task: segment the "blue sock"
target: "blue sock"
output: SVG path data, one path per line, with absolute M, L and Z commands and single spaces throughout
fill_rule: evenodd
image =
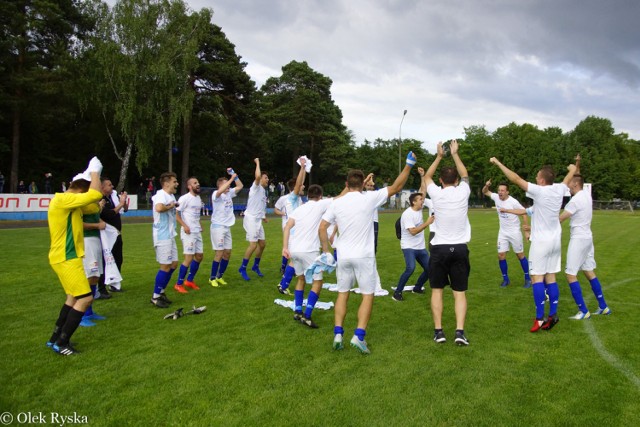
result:
M 167 286 L 171 280 L 172 275 L 175 270 L 175 268 L 171 268 L 166 274 L 164 283 L 163 284 L 163 290 L 166 289 Z
M 339 326 L 334 326 L 334 335 L 335 335 L 339 334 L 344 335 L 344 331 L 343 327 Z
M 319 296 L 314 291 L 310 291 L 308 295 L 306 308 L 305 313 L 305 318 L 309 319 L 311 316 L 316 303 L 318 300 Z
M 288 262 L 288 259 L 284 256 L 282 256 L 281 265 L 281 271 L 284 271 L 287 266 Z
M 92 315 L 93 314 L 92 305 L 92 303 L 85 311 L 83 317 L 87 317 Z M 92 295 L 94 295 L 96 291 L 97 285 L 90 285 L 90 290 L 91 288 Z
M 154 294 L 161 294 L 168 281 L 167 277 L 168 273 L 161 270 L 158 270 L 158 272 L 156 276 L 154 288 Z M 166 278 L 166 282 L 165 281 Z
M 503 278 L 505 281 L 509 281 L 508 274 L 508 268 L 507 261 L 505 260 L 499 260 L 499 265 Z
M 219 262 L 214 260 L 212 263 L 211 270 L 210 279 L 214 279 L 217 277 L 218 271 L 220 264 Z
M 261 258 L 257 257 L 255 258 L 254 259 L 254 263 L 252 268 L 258 268 L 259 266 L 259 265 Z
M 229 260 L 225 260 L 224 257 L 220 262 L 220 267 L 218 273 L 218 278 L 221 278 L 226 270 L 227 267 L 229 263 Z
M 556 281 L 548 284 L 547 292 L 549 297 L 550 307 L 549 312 L 549 316 L 554 316 L 557 312 L 559 296 L 559 287 Z
M 598 300 L 599 308 L 602 309 L 606 308 L 607 306 L 606 302 L 603 295 L 601 285 L 597 277 L 593 278 L 595 279 L 590 280 L 591 287 L 594 294 L 597 300 Z
M 304 290 L 295 290 L 294 293 L 294 303 L 295 311 L 297 312 L 301 312 L 302 310 L 303 300 L 304 294 Z
M 189 274 L 186 281 L 193 282 L 194 279 L 196 274 L 199 269 L 200 263 L 194 260 L 193 259 L 190 265 Z
M 182 285 L 183 285 L 184 279 L 187 274 L 188 270 L 188 267 L 183 265 L 184 264 L 180 264 L 179 268 L 179 272 L 177 282 L 177 284 Z
M 285 270 L 285 273 L 280 283 L 282 289 L 287 289 L 289 286 L 291 281 L 295 274 L 295 270 L 292 266 L 287 266 Z
M 579 282 L 577 281 L 568 284 L 575 302 L 581 312 L 586 313 L 588 310 L 584 301 Z
M 545 312 L 544 306 L 546 298 L 545 295 L 545 286 L 544 282 L 533 283 L 533 290 L 534 302 L 536 306 L 536 319 L 540 320 L 544 319 L 544 310 Z
M 529 270 L 529 266 L 528 259 L 525 257 L 523 257 L 520 261 L 521 266 L 524 272 L 525 276 L 524 276 L 526 280 L 530 280 Z
M 364 341 L 365 335 L 366 335 L 366 331 L 364 329 L 358 328 L 356 329 L 355 329 L 354 333 L 358 338 L 360 341 Z
M 246 269 L 247 265 L 248 265 L 249 259 L 244 258 L 242 261 L 240 269 Z

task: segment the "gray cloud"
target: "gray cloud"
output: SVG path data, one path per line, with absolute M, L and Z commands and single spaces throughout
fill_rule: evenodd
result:
M 260 86 L 268 76 L 279 76 L 281 67 L 292 60 L 307 61 L 311 67 L 333 79 L 333 96 L 343 111 L 345 124 L 356 133 L 357 140 L 398 137 L 402 110 L 409 110 L 402 129 L 403 136 L 423 140 L 430 149 L 438 139 L 461 136 L 465 126 L 485 124 L 490 130 L 513 121 L 531 123 L 540 127 L 557 126 L 569 131 L 583 118 L 592 114 L 611 119 L 617 131 L 629 133 L 632 138 L 640 139 L 640 126 L 636 117 L 640 107 L 640 30 L 636 20 L 640 14 L 640 3 L 636 0 L 518 0 L 477 1 L 473 0 L 432 1 L 404 0 L 301 0 L 226 0 L 208 1 L 188 0 L 192 8 L 212 7 L 214 23 L 219 24 L 248 64 L 248 71 Z

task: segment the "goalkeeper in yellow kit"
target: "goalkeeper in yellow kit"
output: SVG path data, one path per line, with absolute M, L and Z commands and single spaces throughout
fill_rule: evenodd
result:
M 50 203 L 48 211 L 48 221 L 51 240 L 49 255 L 49 261 L 52 268 L 57 275 L 66 294 L 66 300 L 61 309 L 52 336 L 46 344 L 58 353 L 66 356 L 78 353 L 69 341 L 82 319 L 84 313 L 91 303 L 93 298 L 83 266 L 84 245 L 83 221 L 81 208 L 96 202 L 102 199 L 100 176 L 103 164 L 94 156 L 85 172 L 76 176 L 65 193 L 56 193 Z

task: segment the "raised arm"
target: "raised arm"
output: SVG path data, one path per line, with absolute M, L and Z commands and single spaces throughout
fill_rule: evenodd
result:
M 409 152 L 406 159 L 406 163 L 404 168 L 400 174 L 396 179 L 392 185 L 387 187 L 388 195 L 389 197 L 394 195 L 401 191 L 407 181 L 410 174 L 411 169 L 415 164 L 417 159 L 413 152 Z
M 491 195 L 490 187 L 491 185 L 491 180 L 488 180 L 485 184 L 482 189 L 482 192 L 485 196 L 490 197 Z
M 437 153 L 435 158 L 425 174 L 425 188 L 432 183 L 434 183 L 433 178 L 434 175 L 440 162 L 444 156 L 444 151 L 442 143 L 443 142 L 439 142 L 437 146 Z
M 255 158 L 254 161 L 256 165 L 254 176 L 254 182 L 257 186 L 260 182 L 261 176 L 262 175 L 260 166 L 260 162 L 259 158 Z
M 489 161 L 499 167 L 508 180 L 517 185 L 524 191 L 528 191 L 528 182 L 523 179 L 516 173 L 512 171 L 501 163 L 496 157 L 492 157 Z
M 581 157 L 579 153 L 576 156 L 575 160 L 576 160 L 575 164 L 576 168 L 575 175 L 579 175 L 580 173 L 580 169 Z
M 306 159 L 302 158 L 300 160 L 300 170 L 297 177 L 295 184 L 294 191 L 293 189 L 294 194 L 299 195 L 306 176 L 306 171 L 305 167 L 306 163 Z
M 572 164 L 570 164 L 567 168 L 568 172 L 563 181 L 563 185 L 564 183 L 567 187 L 573 178 L 576 173 L 577 167 L 576 169 L 576 165 Z
M 456 166 L 456 168 L 461 180 L 469 183 L 468 172 L 459 155 L 459 145 L 456 139 L 453 139 L 450 145 L 452 157 Z
M 419 189 L 419 193 L 426 197 L 426 181 L 425 176 L 426 172 L 425 171 L 422 167 L 418 167 L 417 169 L 419 174 L 421 178 L 421 184 Z

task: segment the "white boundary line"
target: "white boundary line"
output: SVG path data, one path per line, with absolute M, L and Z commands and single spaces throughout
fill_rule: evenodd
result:
M 583 321 L 584 327 L 595 349 L 604 360 L 630 380 L 636 387 L 640 388 L 640 379 L 633 371 L 630 367 L 607 350 L 602 342 L 599 338 L 594 326 L 591 321 Z M 610 284 L 606 289 L 622 285 L 629 282 L 635 281 L 638 279 L 626 279 L 624 280 Z

